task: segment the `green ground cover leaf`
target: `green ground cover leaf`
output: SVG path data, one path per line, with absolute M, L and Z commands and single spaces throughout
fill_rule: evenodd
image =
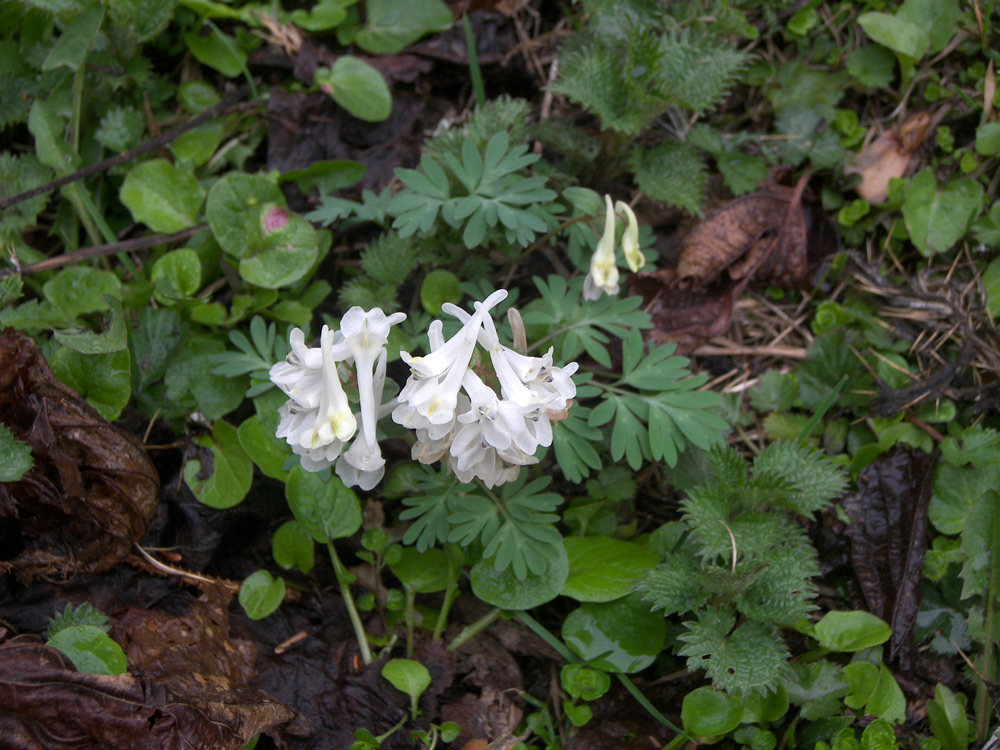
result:
M 650 611 L 650 606 L 636 595 L 632 594 L 611 602 L 597 603 L 585 603 L 565 617 L 561 631 L 564 642 L 572 649 L 591 667 L 605 671 L 629 674 L 639 671 L 652 664 L 664 646 L 666 635 L 665 621 L 661 615 Z
M 205 196 L 204 191 L 190 172 L 176 167 L 164 159 L 155 159 L 135 166 L 127 175 L 120 189 L 119 196 L 122 202 L 130 211 L 135 220 L 144 223 L 153 231 L 168 233 L 176 232 L 195 225 Z
M 252 463 L 239 443 L 236 428 L 220 419 L 215 421 L 211 434 L 202 435 L 195 441 L 200 447 L 208 449 L 211 461 L 203 464 L 201 458 L 189 458 L 184 467 L 183 473 L 185 481 L 199 501 L 212 508 L 221 509 L 230 508 L 240 503 L 249 491 L 253 475 Z
M 13 482 L 20 481 L 23 476 L 34 464 L 31 451 L 28 445 L 16 439 L 6 425 L 0 423 L 0 482 Z
M 48 362 L 56 378 L 72 388 L 106 420 L 112 421 L 118 418 L 130 399 L 131 394 L 130 379 L 130 356 L 126 349 L 107 354 L 82 354 L 66 347 L 59 347 L 49 358 Z
M 907 230 L 913 243 L 924 256 L 930 256 L 947 251 L 963 236 L 982 208 L 983 188 L 978 182 L 966 177 L 954 178 L 942 184 L 938 183 L 932 169 L 924 169 L 912 177 L 906 189 L 902 211 Z
M 322 544 L 354 534 L 361 526 L 361 507 L 357 495 L 335 475 L 325 479 L 319 474 L 307 471 L 297 465 L 291 471 L 285 486 L 286 499 L 295 517 L 315 540 Z
M 47 645 L 57 649 L 70 659 L 79 672 L 88 674 L 105 675 L 121 675 L 127 671 L 127 661 L 121 647 L 110 638 L 101 628 L 90 625 L 75 625 L 60 630 L 47 641 Z
M 285 592 L 285 580 L 279 577 L 275 579 L 267 570 L 258 570 L 246 578 L 241 584 L 238 597 L 240 604 L 249 618 L 255 620 L 264 618 L 275 611 L 280 605 L 284 598 Z
M 358 31 L 354 41 L 363 49 L 373 54 L 395 54 L 427 33 L 445 31 L 451 28 L 454 22 L 451 12 L 441 0 L 366 0 L 367 19 L 364 28 Z
M 338 58 L 331 68 L 318 68 L 314 76 L 315 82 L 341 106 L 356 118 L 370 122 L 380 122 L 390 117 L 392 106 L 391 93 L 381 73 L 369 64 L 355 57 L 346 55 Z
M 631 593 L 638 578 L 658 563 L 658 558 L 656 554 L 637 544 L 602 536 L 570 537 L 564 540 L 569 562 L 569 575 L 562 594 L 583 602 L 604 602 L 618 599 Z
M 509 610 L 524 610 L 539 606 L 555 598 L 564 586 L 569 570 L 567 555 L 561 543 L 556 543 L 554 551 L 554 558 L 546 560 L 541 573 L 537 574 L 529 570 L 523 578 L 519 578 L 510 567 L 498 568 L 491 559 L 484 559 L 473 565 L 470 574 L 472 590 L 476 597 L 490 605 Z

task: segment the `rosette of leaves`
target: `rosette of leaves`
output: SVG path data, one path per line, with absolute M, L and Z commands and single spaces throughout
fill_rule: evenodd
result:
M 683 523 L 666 526 L 659 536 L 663 559 L 637 586 L 644 599 L 666 615 L 688 615 L 678 639 L 678 654 L 687 658 L 688 669 L 704 669 L 717 688 L 746 695 L 761 694 L 778 686 L 786 673 L 789 653 L 779 629 L 807 616 L 814 607 L 815 586 L 810 579 L 818 573 L 816 552 L 794 515 L 809 517 L 841 493 L 847 483 L 843 470 L 810 447 L 779 441 L 762 450 L 749 471 L 742 457 L 735 450 L 715 447 L 674 477 L 675 483 L 687 492 L 682 504 Z
M 650 197 L 699 214 L 708 171 L 697 149 L 683 142 L 667 141 L 650 149 L 628 147 L 632 139 L 672 107 L 700 114 L 720 104 L 746 61 L 746 55 L 724 39 L 704 33 L 677 32 L 670 28 L 673 22 L 652 3 L 647 11 L 634 7 L 624 14 L 617 3 L 593 7 L 587 29 L 571 37 L 559 51 L 559 75 L 549 88 L 575 102 L 598 117 L 603 128 L 619 137 L 604 139 L 609 143 L 627 144 L 622 153 L 605 153 L 599 163 L 628 164 L 640 189 Z

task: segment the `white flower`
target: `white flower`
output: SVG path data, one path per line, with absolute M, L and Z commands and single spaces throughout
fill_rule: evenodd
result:
M 303 347 L 301 330 L 295 329 L 290 337 L 292 351 L 284 362 L 271 367 L 270 377 L 292 400 L 285 405 L 276 435 L 285 438 L 296 452 L 312 461 L 321 463 L 337 457 L 343 444 L 356 433 L 357 423 L 340 382 L 336 361 L 333 355 L 334 333 L 324 325 L 318 352 L 318 368 L 316 350 Z
M 585 279 L 583 289 L 583 295 L 585 299 L 593 301 L 598 299 L 602 292 L 611 295 L 617 294 L 619 290 L 618 282 L 619 274 L 615 257 L 615 222 L 614 209 L 610 196 L 605 195 L 606 215 L 604 232 L 592 257 L 589 273 Z
M 627 219 L 626 229 L 622 238 L 622 247 L 628 267 L 633 273 L 638 271 L 645 264 L 645 259 L 639 248 L 639 229 L 636 217 L 630 206 L 623 201 L 616 201 L 615 210 L 623 212 Z
M 327 325 L 322 328 L 320 348 L 306 348 L 302 331 L 295 328 L 290 335 L 290 351 L 285 362 L 274 365 L 270 371 L 271 380 L 288 395 L 290 400 L 279 409 L 280 420 L 276 435 L 286 439 L 306 470 L 319 471 L 337 462 L 337 473 L 349 486 L 358 485 L 370 490 L 384 474 L 384 462 L 376 439 L 376 423 L 378 419 L 385 376 L 386 344 L 390 326 L 406 318 L 402 312 L 387 316 L 378 308 L 367 312 L 355 306 L 341 319 L 341 330 L 335 334 Z M 360 412 L 354 415 L 340 381 L 337 363 L 353 363 L 358 381 Z M 342 453 L 344 447 L 357 432 L 357 437 L 346 453 Z
M 441 425 L 450 422 L 454 417 L 458 394 L 462 384 L 462 380 L 471 360 L 482 323 L 482 317 L 507 296 L 506 290 L 498 290 L 477 306 L 476 313 L 469 318 L 458 333 L 425 356 L 414 356 L 402 351 L 401 358 L 410 366 L 411 374 L 398 398 L 400 404 L 406 404 L 431 423 Z M 392 418 L 402 425 L 400 418 L 405 412 L 397 410 Z

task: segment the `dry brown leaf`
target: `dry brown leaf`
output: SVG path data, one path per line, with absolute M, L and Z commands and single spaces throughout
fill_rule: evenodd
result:
M 858 478 L 858 491 L 844 498 L 841 504 L 852 520 L 846 531 L 851 543 L 853 567 L 870 611 L 891 625 L 890 658 L 899 658 L 904 670 L 908 669 L 912 658 L 912 631 L 921 603 L 922 562 L 926 548 L 926 521 L 936 457 L 913 448 L 897 446 L 863 469 Z
M 23 579 L 35 577 L 63 578 L 76 574 L 106 571 L 125 557 L 145 531 L 154 514 L 158 498 L 158 476 L 137 437 L 107 422 L 71 389 L 55 379 L 31 339 L 6 329 L 0 336 L 0 420 L 31 448 L 35 465 L 17 482 L 0 484 L 0 530 L 7 543 L 0 551 L 0 573 L 11 571 Z
M 661 343 L 676 342 L 682 352 L 690 352 L 705 340 L 722 334 L 728 329 L 735 301 L 750 281 L 799 288 L 809 288 L 815 268 L 821 259 L 836 249 L 836 239 L 828 221 L 819 209 L 802 201 L 806 178 L 802 178 L 793 186 L 781 184 L 774 172 L 770 179 L 757 192 L 731 201 L 692 229 L 682 241 L 676 269 L 662 269 L 656 272 L 631 275 L 628 280 L 630 293 L 643 296 L 645 309 L 653 318 L 652 339 Z
M 912 171 L 914 154 L 926 138 L 932 116 L 926 112 L 919 112 L 911 115 L 896 127 L 884 132 L 859 152 L 844 170 L 845 174 L 860 174 L 862 179 L 855 189 L 859 196 L 871 203 L 883 203 L 887 199 L 889 179 L 902 178 Z

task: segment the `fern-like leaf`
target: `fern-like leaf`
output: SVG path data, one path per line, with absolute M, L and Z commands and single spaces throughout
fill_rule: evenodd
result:
M 736 79 L 747 60 L 746 54 L 735 49 L 726 41 L 707 36 L 697 37 L 686 35 L 665 35 L 660 40 L 658 73 L 672 101 L 697 113 L 701 113 L 715 106 L 721 102 Z
M 648 150 L 638 146 L 633 152 L 631 159 L 636 181 L 641 190 L 648 196 L 701 216 L 708 171 L 699 152 L 687 144 L 667 142 Z
M 777 476 L 788 484 L 789 491 L 776 494 L 776 504 L 811 518 L 813 513 L 841 494 L 846 486 L 847 478 L 843 468 L 832 463 L 820 452 L 806 445 L 800 446 L 794 443 L 779 441 L 767 446 L 755 460 L 753 466 L 754 481 L 766 479 L 767 475 Z
M 703 584 L 702 568 L 691 556 L 674 553 L 668 553 L 661 564 L 647 573 L 645 577 L 638 583 L 636 589 L 643 599 L 651 603 L 653 610 L 663 610 L 664 615 L 679 614 L 696 610 L 707 602 L 708 596 Z

